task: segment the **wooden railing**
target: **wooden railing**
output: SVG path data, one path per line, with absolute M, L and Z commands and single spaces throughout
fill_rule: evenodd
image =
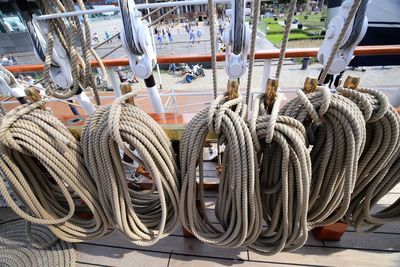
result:
M 354 53 L 357 56 L 396 55 L 400 55 L 400 45 L 386 45 L 382 46 L 361 46 L 357 47 Z M 158 64 L 180 63 L 211 62 L 211 55 L 186 55 L 157 56 Z M 301 49 L 288 49 L 285 56 L 289 58 L 314 57 L 317 56 L 318 48 L 303 48 Z M 33 72 L 38 72 L 43 71 L 43 64 L 36 64 L 34 65 L 20 65 L 7 67 L 7 69 L 14 73 Z M 274 59 L 279 58 L 279 49 L 273 49 L 275 50 L 261 51 L 256 52 L 255 59 Z M 116 59 L 105 59 L 103 60 L 105 67 L 127 66 L 129 63 L 127 58 L 118 58 Z M 217 53 L 217 61 L 224 61 L 225 57 L 225 53 Z M 92 67 L 98 67 L 97 61 L 92 61 Z

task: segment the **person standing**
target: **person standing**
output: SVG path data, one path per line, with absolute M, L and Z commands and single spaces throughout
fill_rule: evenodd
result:
M 106 30 L 105 30 L 104 34 L 104 38 L 107 42 L 107 39 L 109 43 L 111 43 L 110 36 L 109 32 Z
M 194 32 L 195 31 L 191 30 L 190 29 L 189 38 L 191 45 L 192 46 L 194 45 L 196 37 Z
M 173 39 L 171 31 L 170 31 L 168 28 L 167 33 L 169 40 L 169 42 L 173 42 Z
M 11 55 L 10 53 L 8 56 L 8 62 L 9 66 L 13 66 L 14 62 L 14 59 Z
M 96 43 L 100 43 L 99 37 L 97 33 L 94 33 L 93 38 L 93 39 Z
M 114 35 L 117 35 L 117 41 L 120 42 L 121 40 L 121 38 L 120 33 L 116 27 L 114 27 Z
M 200 42 L 201 37 L 202 39 L 203 33 L 202 31 L 201 28 L 198 28 L 196 31 L 196 34 L 198 41 L 199 44 Z
M 157 39 L 159 43 L 161 49 L 163 42 L 163 40 L 160 34 L 158 32 Z

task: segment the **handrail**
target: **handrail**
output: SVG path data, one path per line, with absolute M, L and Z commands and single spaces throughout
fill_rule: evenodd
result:
M 400 55 L 400 45 L 380 45 L 378 46 L 358 46 L 354 53 L 357 56 L 391 55 Z M 180 63 L 211 62 L 211 55 L 188 55 L 184 55 L 158 56 L 157 59 L 159 64 Z M 300 48 L 296 49 L 288 49 L 286 53 L 286 58 L 312 57 L 316 57 L 318 52 L 319 48 Z M 43 71 L 43 65 L 39 64 L 29 65 L 8 66 L 7 69 L 12 72 L 16 73 L 31 72 L 38 72 Z M 279 52 L 278 48 L 273 50 L 255 52 L 255 59 L 272 59 L 279 58 Z M 104 59 L 103 62 L 106 67 L 127 66 L 129 63 L 127 58 L 117 58 L 115 59 Z M 225 53 L 217 53 L 217 61 L 225 61 Z M 92 67 L 98 67 L 98 63 L 95 61 L 91 62 Z

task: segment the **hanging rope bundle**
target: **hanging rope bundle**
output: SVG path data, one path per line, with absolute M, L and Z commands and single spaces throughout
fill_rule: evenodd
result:
M 115 100 L 112 105 L 99 108 L 93 116 L 88 119 L 82 133 L 82 145 L 84 149 L 85 162 L 95 180 L 102 205 L 114 227 L 121 231 L 137 245 L 146 246 L 154 244 L 161 238 L 166 236 L 174 231 L 179 221 L 178 209 L 179 196 L 177 167 L 173 150 L 168 138 L 163 130 L 152 118 L 139 108 L 133 105 L 124 102 L 135 95 L 131 92 Z M 129 188 L 124 167 L 124 163 L 121 159 L 120 150 L 126 155 L 135 160 L 149 171 L 153 181 L 152 189 L 147 191 L 136 191 Z
M 52 95 L 58 98 L 65 99 L 69 98 L 77 94 L 83 89 L 88 89 L 93 91 L 95 99 L 97 105 L 100 105 L 100 99 L 96 87 L 90 64 L 92 55 L 94 56 L 102 70 L 103 75 L 106 79 L 107 73 L 103 64 L 100 58 L 91 46 L 91 34 L 87 15 L 82 15 L 82 25 L 79 17 L 75 16 L 64 18 L 59 18 L 47 20 L 48 31 L 47 38 L 47 51 L 44 51 L 45 55 L 44 68 L 44 83 L 49 95 Z M 52 56 L 55 36 L 57 36 L 66 52 L 69 58 L 71 64 L 73 81 L 73 87 L 68 90 L 64 89 L 60 90 L 56 89 L 52 83 L 50 77 L 50 69 L 53 63 Z M 75 11 L 74 0 L 39 0 L 38 3 L 44 14 L 51 14 Z M 85 7 L 82 0 L 77 0 L 80 9 L 84 11 Z M 79 43 L 83 56 L 79 55 L 79 49 L 76 44 Z
M 386 96 L 378 90 L 361 88 L 355 90 L 343 88 L 336 89 L 357 104 L 363 112 L 366 123 L 366 144 L 362 155 L 358 163 L 357 178 L 352 196 L 351 204 L 345 218 L 346 222 L 359 229 L 365 225 L 369 226 L 374 225 L 381 226 L 383 223 L 392 221 L 393 217 L 399 219 L 399 214 L 383 212 L 386 215 L 377 215 L 377 219 L 371 218 L 370 213 L 371 206 L 375 205 L 377 201 L 392 189 L 397 183 L 398 178 L 393 176 L 399 166 L 397 161 L 400 147 L 400 117 L 390 104 Z M 380 220 L 379 216 L 386 219 Z M 397 207 L 395 203 L 392 208 Z
M 36 247 L 31 244 L 31 238 L 36 242 L 45 243 L 53 242 L 54 236 L 49 229 L 39 225 L 34 225 L 31 230 L 32 237 L 27 237 L 23 234 L 26 229 L 26 223 L 22 220 L 6 222 L 0 226 L 0 266 L 71 266 L 75 266 L 76 256 L 72 244 L 61 241 L 55 243 L 51 246 L 45 249 Z
M 229 247 L 237 247 L 251 244 L 259 235 L 261 228 L 261 206 L 257 173 L 257 164 L 250 132 L 244 120 L 246 116 L 246 106 L 242 98 L 237 98 L 230 100 L 223 96 L 218 96 L 209 108 L 205 109 L 196 115 L 186 127 L 180 145 L 180 158 L 182 177 L 182 184 L 180 202 L 180 215 L 183 226 L 200 240 L 214 246 Z M 222 161 L 223 165 L 215 213 L 220 225 L 216 226 L 212 225 L 204 212 L 203 189 L 203 146 L 208 131 L 214 132 L 220 136 L 220 144 L 224 144 L 225 148 Z M 196 208 L 196 198 L 198 192 L 202 202 L 201 211 Z M 199 166 L 200 186 L 196 188 L 196 174 L 197 166 Z
M 364 147 L 366 135 L 363 115 L 355 103 L 344 97 L 330 92 L 326 87 L 322 87 L 320 92 L 305 95 L 302 91 L 298 91 L 298 97 L 290 101 L 281 109 L 280 114 L 294 118 L 303 124 L 307 131 L 307 143 L 312 146 L 310 154 L 312 165 L 312 177 L 310 185 L 310 192 L 308 212 L 308 220 L 309 228 L 331 224 L 342 218 L 349 206 L 352 193 L 357 177 L 358 160 Z
M 287 251 L 299 248 L 307 241 L 308 233 L 307 217 L 309 188 L 309 181 L 311 177 L 311 162 L 305 141 L 306 134 L 303 125 L 295 119 L 284 116 L 276 116 L 275 111 L 270 115 L 266 114 L 264 103 L 265 94 L 261 94 L 255 100 L 253 117 L 250 123 L 250 128 L 253 135 L 253 141 L 259 156 L 261 197 L 263 210 L 263 217 L 267 225 L 267 229 L 263 230 L 258 239 L 248 248 L 260 254 L 272 255 L 282 251 Z
M 70 242 L 78 242 L 88 240 L 103 236 L 106 232 L 108 225 L 107 219 L 97 197 L 96 187 L 83 164 L 83 157 L 80 145 L 64 125 L 48 112 L 39 108 L 44 105 L 46 101 L 40 101 L 28 106 L 24 105 L 15 108 L 4 117 L 0 129 L 0 174 L 4 178 L 0 180 L 0 193 L 4 198 L 6 202 L 15 213 L 27 221 L 36 224 L 48 225 L 49 229 L 60 239 Z M 22 204 L 24 208 L 22 209 L 15 203 L 7 189 L 3 179 L 7 181 Z

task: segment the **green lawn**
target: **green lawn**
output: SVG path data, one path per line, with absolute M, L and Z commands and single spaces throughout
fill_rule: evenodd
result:
M 297 32 L 289 34 L 289 39 L 304 39 L 315 38 L 315 36 L 311 36 L 307 35 L 307 32 L 316 32 L 320 33 L 325 26 L 325 22 L 320 22 L 321 16 L 325 16 L 325 14 L 309 14 L 307 20 L 304 19 L 304 14 L 301 14 L 294 17 L 297 19 L 304 25 L 309 29 L 302 31 L 297 30 Z M 266 38 L 270 41 L 275 45 L 281 43 L 283 35 L 284 27 L 272 18 L 262 18 L 259 23 L 259 30 L 267 34 Z M 279 21 L 284 21 L 284 18 L 279 19 Z M 268 26 L 268 31 L 266 30 Z

